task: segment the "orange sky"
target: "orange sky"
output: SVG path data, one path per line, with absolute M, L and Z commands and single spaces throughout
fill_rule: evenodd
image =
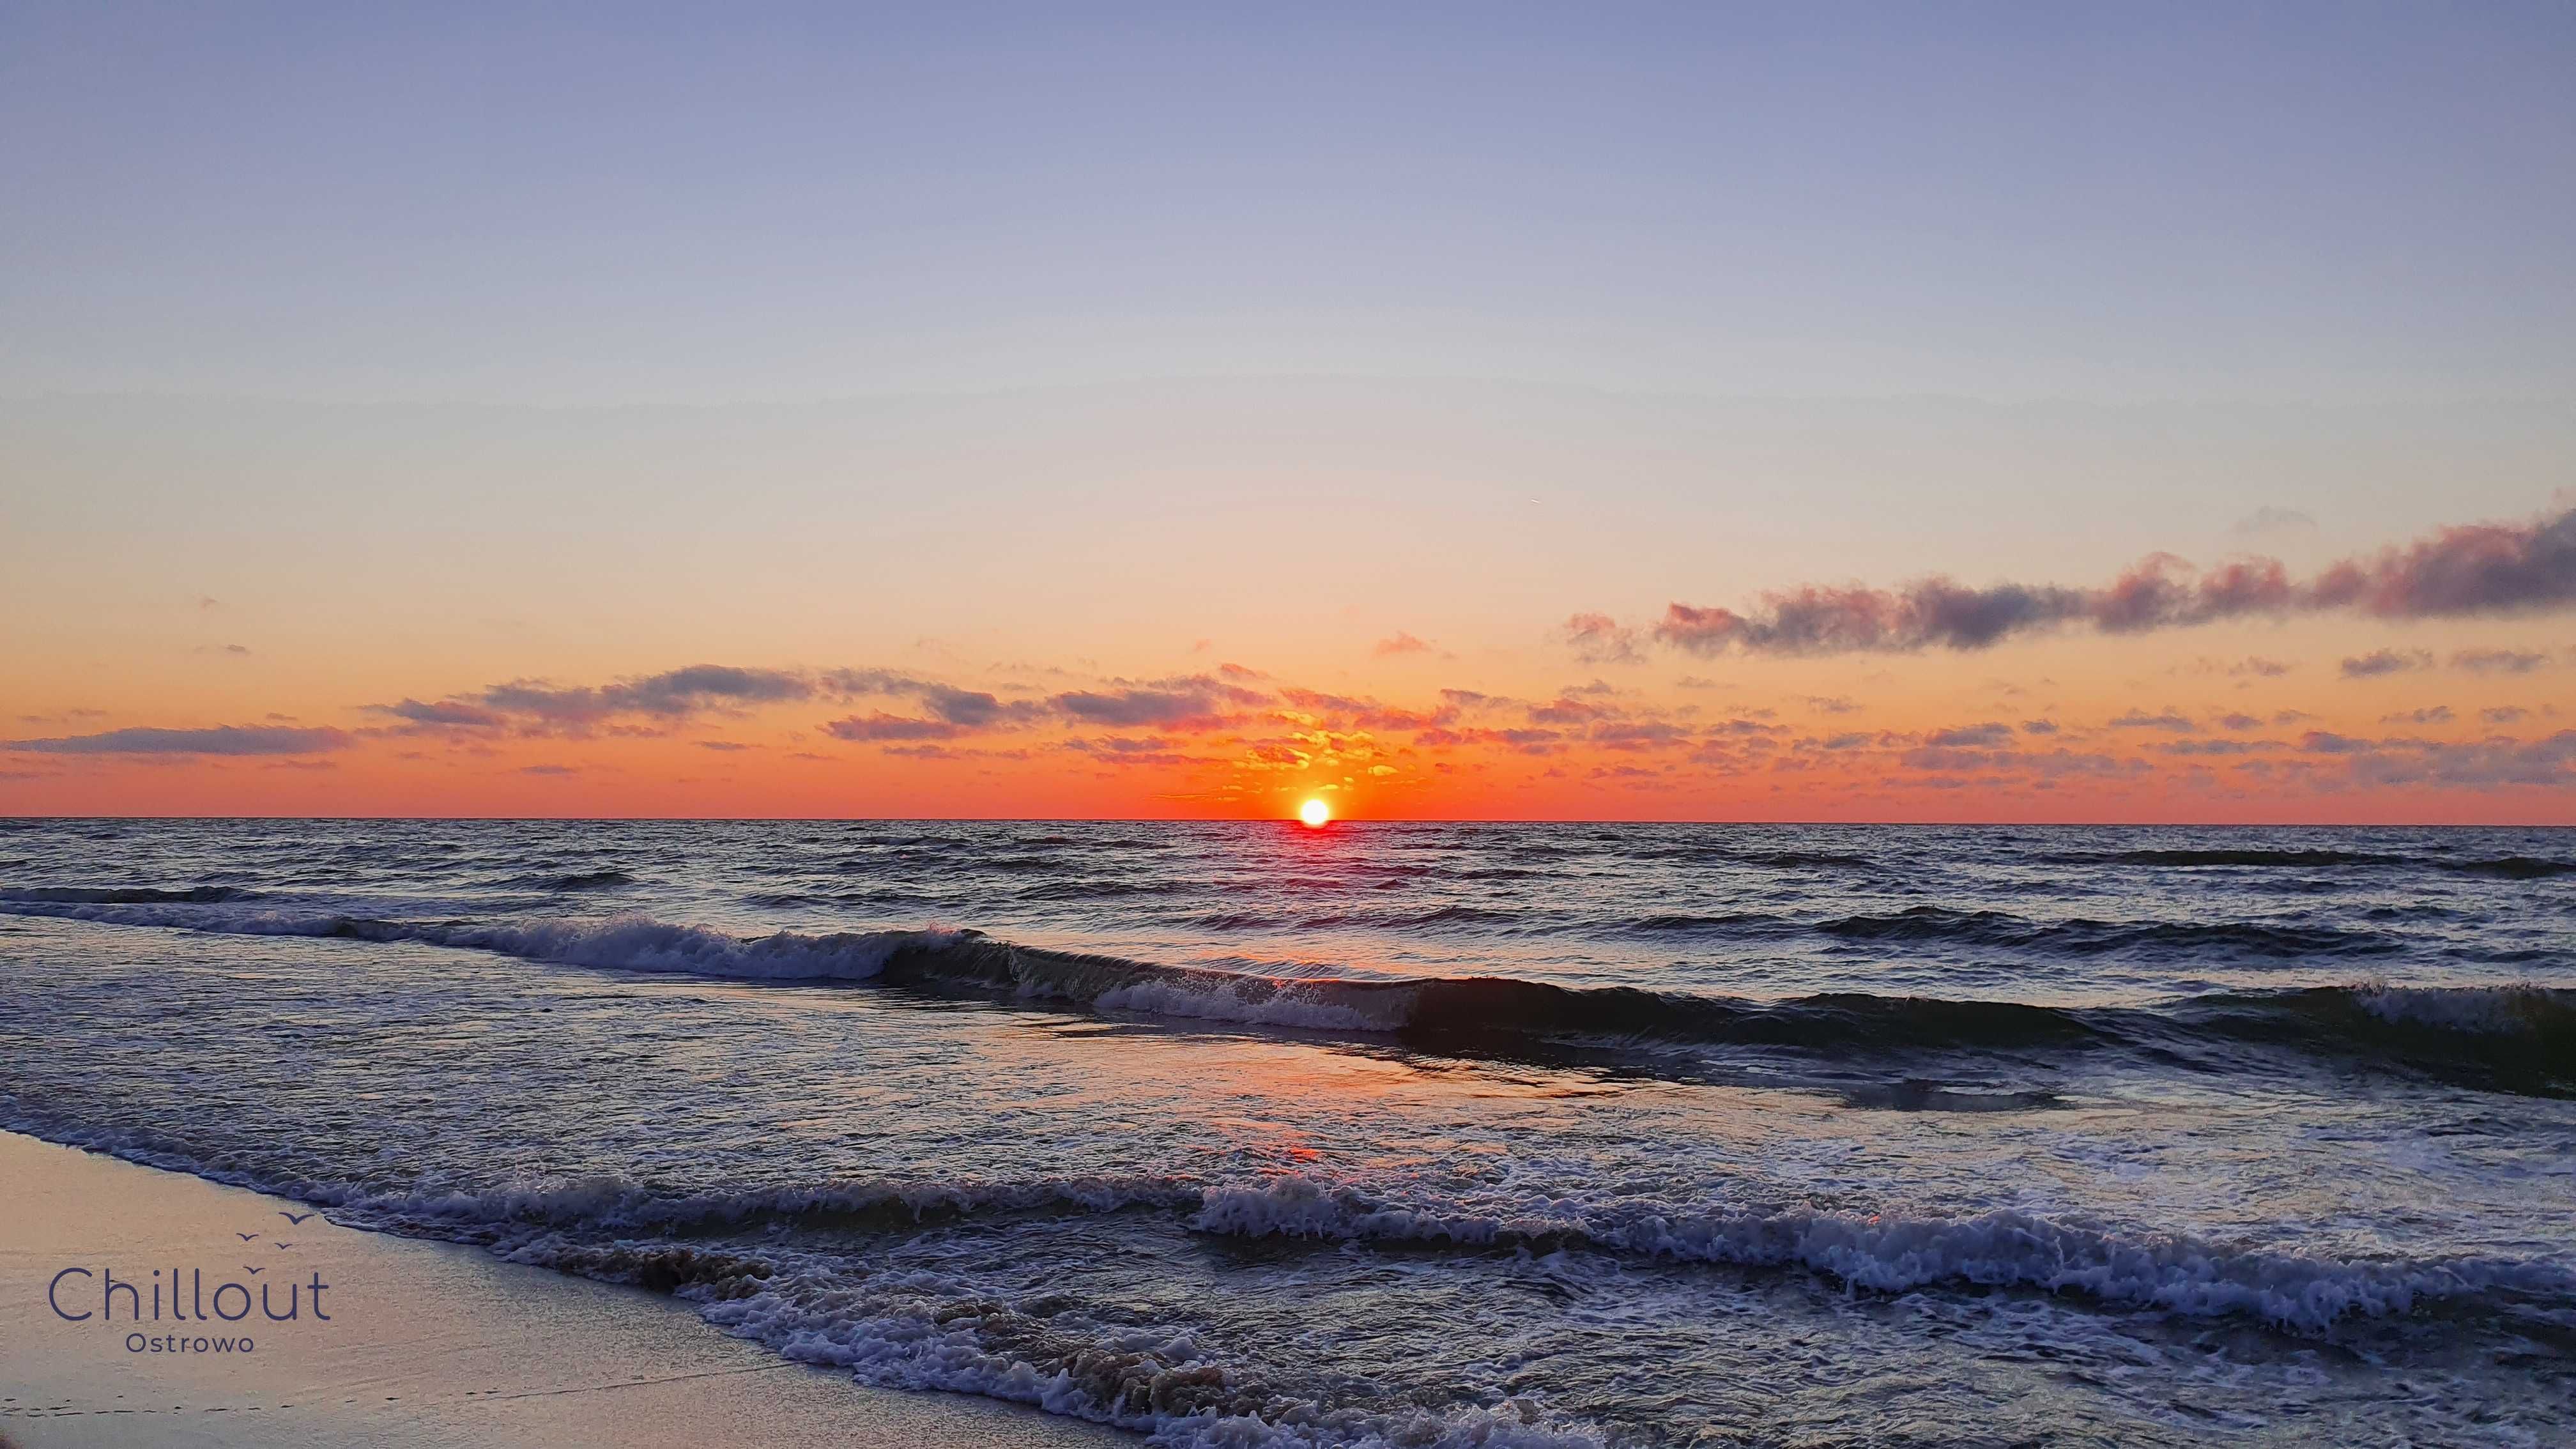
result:
M 1282 816 L 1319 794 L 1344 818 L 2062 821 L 2572 822 L 2563 654 L 2554 620 L 2407 627 L 2325 617 L 2221 624 L 2122 638 L 2052 632 L 1979 650 L 1697 659 L 1639 638 L 1629 657 L 1581 659 L 1564 640 L 1517 657 L 1473 659 L 1405 630 L 1351 640 L 1349 667 L 1321 689 L 1192 639 L 1125 675 L 1068 666 L 817 665 L 800 661 L 691 661 L 579 679 L 429 671 L 416 683 L 357 689 L 331 669 L 282 667 L 214 645 L 161 673 L 75 677 L 62 659 L 42 701 L 19 694 L 0 798 L 14 814 L 1185 817 Z M 220 601 L 187 605 L 211 640 L 231 624 Z M 2363 660 L 2384 648 L 2397 663 L 2378 674 Z

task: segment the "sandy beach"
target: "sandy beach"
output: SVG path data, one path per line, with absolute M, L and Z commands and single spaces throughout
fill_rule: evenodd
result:
M 983 1400 L 870 1389 L 836 1373 L 789 1363 L 710 1328 L 672 1299 L 499 1261 L 477 1250 L 343 1229 L 289 1201 L 0 1132 L 0 1442 L 23 1449 L 94 1445 L 673 1446 L 752 1441 L 768 1445 L 1042 1446 L 1132 1442 L 1119 1433 Z M 185 1278 L 188 1292 L 166 1295 L 155 1322 L 154 1288 Z

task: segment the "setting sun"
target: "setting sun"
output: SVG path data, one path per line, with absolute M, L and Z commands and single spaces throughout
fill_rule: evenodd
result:
M 1331 809 L 1322 798 L 1310 798 L 1303 803 L 1299 810 L 1299 817 L 1304 824 L 1310 827 L 1320 827 L 1328 823 L 1332 817 Z

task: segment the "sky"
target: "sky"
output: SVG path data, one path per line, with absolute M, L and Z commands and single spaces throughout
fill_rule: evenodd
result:
M 1319 795 L 1347 818 L 2576 822 L 2576 167 L 2576 11 L 2562 5 L 1293 7 L 57 6 L 0 4 L 0 813 L 1276 817 Z

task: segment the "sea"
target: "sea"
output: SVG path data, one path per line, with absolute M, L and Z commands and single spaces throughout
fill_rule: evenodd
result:
M 482 1246 L 511 1260 L 675 1294 L 715 1329 L 873 1384 L 991 1396 L 1188 1445 L 1584 1446 L 2071 1444 L 2567 1444 L 2576 1441 L 2576 832 L 2548 829 L 2003 828 L 1610 824 L 287 821 L 0 820 L 0 1127 L 304 1200 L 339 1224 Z

